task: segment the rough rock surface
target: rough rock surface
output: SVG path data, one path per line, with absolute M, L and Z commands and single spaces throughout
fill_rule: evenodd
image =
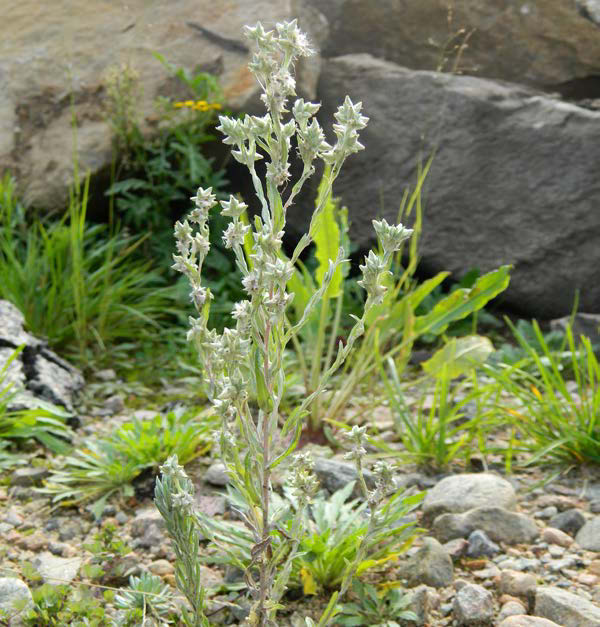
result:
M 543 618 L 526 615 L 515 615 L 505 619 L 500 623 L 498 627 L 561 627 L 557 623 Z
M 575 540 L 579 546 L 586 550 L 600 552 L 600 516 L 597 516 L 586 522 L 584 526 L 577 533 Z
M 24 329 L 24 318 L 20 311 L 8 301 L 0 300 L 0 370 L 21 344 L 25 345 L 21 353 L 9 364 L 4 385 L 11 384 L 11 392 L 17 392 L 10 402 L 9 409 L 17 409 L 39 406 L 39 400 L 47 401 L 71 410 L 73 406 L 73 395 L 83 387 L 85 383 L 81 372 L 51 351 L 44 342 L 28 333 Z
M 267 27 L 273 27 L 276 22 L 297 17 L 300 25 L 318 45 L 326 33 L 326 21 L 316 10 L 295 0 L 272 1 L 268 0 L 215 2 L 211 0 L 179 0 L 167 3 L 132 0 L 124 4 L 95 0 L 79 3 L 68 0 L 57 0 L 47 3 L 36 0 L 25 0 L 3 6 L 0 34 L 2 45 L 0 80 L 5 87 L 0 95 L 0 171 L 5 168 L 17 171 L 26 202 L 49 208 L 59 207 L 64 203 L 73 174 L 72 155 L 72 114 L 77 117 L 80 172 L 96 172 L 109 165 L 111 160 L 111 134 L 103 113 L 103 77 L 109 67 L 126 62 L 138 72 L 142 89 L 139 104 L 141 116 L 152 117 L 154 100 L 160 95 L 175 95 L 179 85 L 153 56 L 153 51 L 163 54 L 169 62 L 192 71 L 208 71 L 218 75 L 229 107 L 249 109 L 257 102 L 258 85 L 246 66 L 250 58 L 241 27 L 262 20 Z M 319 71 L 319 56 L 302 61 L 298 66 L 298 87 L 305 97 L 313 98 Z
M 454 600 L 454 617 L 460 626 L 477 625 L 491 625 L 494 613 L 493 598 L 491 593 L 480 585 L 474 584 L 466 584 L 458 590 Z
M 25 609 L 33 605 L 32 595 L 26 583 L 14 577 L 0 577 L 0 612 L 5 612 L 7 616 L 12 617 L 17 621 L 16 616 L 21 612 L 17 612 L 14 607 L 14 603 L 26 601 Z
M 535 605 L 535 614 L 542 617 L 552 620 L 565 627 L 597 627 L 600 623 L 600 607 L 581 597 L 556 587 L 544 586 L 537 589 Z
M 570 313 L 576 289 L 580 289 L 580 309 L 592 313 L 600 310 L 600 284 L 595 280 L 600 260 L 597 244 L 600 222 L 596 207 L 600 186 L 595 165 L 600 143 L 600 113 L 556 100 L 518 86 L 471 77 L 410 70 L 365 54 L 354 54 L 324 61 L 318 93 L 324 104 L 319 114 L 324 125 L 330 120 L 336 106 L 348 92 L 354 101 L 363 101 L 363 112 L 372 119 L 360 138 L 366 149 L 347 161 L 336 184 L 336 193 L 349 209 L 354 239 L 363 246 L 373 238 L 371 220 L 379 215 L 395 221 L 403 189 L 415 184 L 418 156 L 427 156 L 434 147 L 438 147 L 425 189 L 424 229 L 420 244 L 421 267 L 429 272 L 449 270 L 459 277 L 475 266 L 485 273 L 503 264 L 514 264 L 511 282 L 502 299 L 507 305 L 540 318 L 553 318 Z
M 516 544 L 533 541 L 539 534 L 539 530 L 534 521 L 525 515 L 508 511 L 499 507 L 478 507 L 461 514 L 442 514 L 435 519 L 432 531 L 433 535 L 441 542 L 447 542 L 455 538 L 468 537 L 476 529 L 482 530 L 495 542 L 503 542 L 507 544 Z
M 447 513 L 460 513 L 481 506 L 496 506 L 508 509 L 514 509 L 516 505 L 516 495 L 513 487 L 508 481 L 496 475 L 484 473 L 480 474 L 464 474 L 447 477 L 439 482 L 427 493 L 423 503 L 424 522 L 431 521 L 440 514 Z
M 408 585 L 412 587 L 422 584 L 436 588 L 447 586 L 452 582 L 453 572 L 453 566 L 451 558 L 439 542 L 433 538 L 428 537 L 423 539 L 423 546 L 410 558 L 405 566 L 405 571 Z
M 452 23 L 448 25 L 448 0 L 426 0 L 399 3 L 395 0 L 379 0 L 375 2 L 360 0 L 308 0 L 311 4 L 324 13 L 331 25 L 331 33 L 323 49 L 324 56 L 330 57 L 359 52 L 364 52 L 414 69 L 437 70 L 449 38 L 463 28 L 471 33 L 459 67 L 463 73 L 518 82 L 552 89 L 573 88 L 584 82 L 584 77 L 600 74 L 600 40 L 598 33 L 600 6 L 597 0 L 577 0 L 578 4 L 561 0 L 530 0 L 526 2 L 491 2 L 487 0 L 464 0 L 452 3 Z

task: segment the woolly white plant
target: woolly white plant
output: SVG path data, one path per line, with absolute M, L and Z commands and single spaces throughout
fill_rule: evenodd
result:
M 310 300 L 300 320 L 291 326 L 285 313 L 294 295 L 285 290 L 299 255 L 311 243 L 313 227 L 346 157 L 363 149 L 357 134 L 369 121 L 361 112 L 362 105 L 347 97 L 334 116 L 335 143 L 329 144 L 315 115 L 321 105 L 297 99 L 288 110 L 288 99 L 295 96 L 294 62 L 313 53 L 307 39 L 294 22 L 277 24 L 275 30 L 265 31 L 261 24 L 246 28 L 246 36 L 257 47 L 249 66 L 262 88 L 266 114 L 262 117 L 246 115 L 243 119 L 219 117 L 225 144 L 232 146 L 232 156 L 249 169 L 261 209 L 251 228 L 241 219 L 248 205 L 233 197 L 220 202 L 221 214 L 232 219 L 223 236 L 224 245 L 234 251 L 247 299 L 237 303 L 231 312 L 236 324 L 220 333 L 207 327 L 212 292 L 202 284 L 202 266 L 209 249 L 208 212 L 218 203 L 211 189 L 198 189 L 191 213 L 175 226 L 177 252 L 173 267 L 187 276 L 198 316 L 191 319 L 187 339 L 195 344 L 206 378 L 210 401 L 222 420 L 217 442 L 231 482 L 248 505 L 243 517 L 254 538 L 251 563 L 245 574 L 253 601 L 247 624 L 260 627 L 277 625 L 275 621 L 304 529 L 304 512 L 317 488 L 308 455 L 299 455 L 292 467 L 290 480 L 300 503 L 294 524 L 284 530 L 279 523 L 279 512 L 272 510 L 272 471 L 295 450 L 310 406 L 348 356 L 364 329 L 365 318 L 371 306 L 381 303 L 386 289 L 383 283 L 394 253 L 413 232 L 400 225 L 389 225 L 385 220 L 373 222 L 383 253 L 370 252 L 361 267 L 363 277 L 359 284 L 368 292 L 363 317 L 357 318 L 344 346 L 340 341 L 335 360 L 322 376 L 314 392 L 304 399 L 289 415 L 282 416 L 279 410 L 286 380 L 283 364 L 284 350 L 320 302 L 338 265 L 345 262 L 342 249 L 331 263 L 323 284 Z M 157 504 L 167 522 L 167 528 L 181 539 L 188 533 L 198 540 L 184 521 L 193 516 L 192 485 L 174 459 L 163 467 L 163 480 L 157 483 Z M 311 219 L 309 230 L 300 240 L 289 259 L 281 249 L 287 214 L 307 179 L 315 172 L 314 160 L 321 159 L 327 166 L 326 190 Z M 367 536 L 371 538 L 380 522 L 377 508 L 391 488 L 389 467 L 377 466 L 377 487 L 369 492 L 362 474 L 364 429 L 349 433 L 354 446 L 349 456 L 356 461 L 364 497 L 369 499 L 371 520 Z M 290 152 L 294 135 L 303 169 L 299 179 L 290 187 Z M 181 586 L 185 593 L 185 575 L 192 576 L 195 568 L 180 546 Z M 327 625 L 336 612 L 338 594 L 333 596 L 318 625 Z M 203 595 L 190 581 L 189 599 L 195 612 Z M 264 183 L 256 171 L 256 161 L 267 158 Z M 340 592 L 346 591 L 356 565 L 350 564 Z M 250 237 L 253 253 L 245 258 L 244 240 Z M 187 624 L 204 625 L 200 613 Z M 253 410 L 248 398 L 256 399 L 258 410 Z M 198 549 L 189 546 L 195 559 Z

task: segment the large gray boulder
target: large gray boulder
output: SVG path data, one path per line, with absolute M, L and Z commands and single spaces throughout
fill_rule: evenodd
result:
M 364 246 L 372 239 L 372 218 L 382 216 L 395 221 L 403 189 L 415 183 L 418 158 L 424 159 L 436 148 L 435 160 L 426 183 L 423 236 L 420 243 L 421 267 L 428 272 L 449 270 L 459 277 L 474 266 L 485 272 L 504 264 L 514 264 L 511 283 L 502 300 L 512 308 L 544 319 L 569 314 L 577 287 L 580 291 L 580 310 L 600 312 L 600 284 L 597 280 L 600 252 L 597 244 L 600 233 L 600 187 L 597 166 L 600 155 L 600 113 L 552 99 L 518 86 L 470 77 L 411 70 L 361 53 L 324 61 L 318 93 L 323 103 L 320 115 L 325 127 L 346 93 L 363 104 L 363 111 L 371 119 L 360 138 L 366 149 L 347 160 L 334 189 L 348 207 L 355 241 Z
M 600 74 L 600 3 L 596 0 L 529 0 L 521 2 L 492 2 L 488 0 L 462 0 L 450 3 L 446 0 L 379 0 L 372 2 L 361 0 L 307 0 L 310 4 L 322 11 L 330 22 L 331 33 L 323 48 L 323 55 L 329 57 L 362 52 L 414 69 L 435 70 L 441 65 L 452 70 L 455 59 L 452 48 L 463 40 L 458 31 L 470 34 L 458 66 L 461 72 L 482 77 L 502 79 L 544 88 L 568 90 L 586 89 L 586 80 Z M 453 7 L 449 24 L 449 6 Z
M 233 0 L 226 2 L 195 0 L 106 2 L 102 0 L 54 0 L 50 2 L 23 0 L 4 3 L 0 25 L 1 57 L 0 70 L 0 172 L 7 168 L 17 173 L 25 202 L 48 209 L 60 208 L 65 201 L 73 175 L 73 115 L 77 120 L 77 138 L 80 173 L 97 172 L 111 164 L 111 132 L 104 118 L 104 75 L 109 68 L 126 62 L 140 75 L 141 95 L 137 103 L 142 119 L 155 117 L 154 102 L 158 95 L 177 97 L 178 84 L 152 55 L 160 52 L 174 65 L 193 71 L 207 71 L 218 75 L 228 107 L 250 110 L 257 101 L 258 85 L 246 66 L 251 57 L 241 28 L 261 20 L 268 29 L 284 19 L 298 18 L 300 26 L 317 44 L 326 36 L 326 21 L 314 8 L 306 7 L 298 0 Z M 305 96 L 313 99 L 319 72 L 319 55 L 298 63 L 298 88 Z
M 21 312 L 11 303 L 5 300 L 0 300 L 0 371 L 10 362 L 0 383 L 0 390 L 5 390 L 10 385 L 8 392 L 11 396 L 8 409 L 13 410 L 40 407 L 41 400 L 73 410 L 74 395 L 83 387 L 85 382 L 80 371 L 61 358 L 48 348 L 46 343 L 24 330 L 24 318 Z M 16 349 L 23 345 L 21 352 L 11 361 Z

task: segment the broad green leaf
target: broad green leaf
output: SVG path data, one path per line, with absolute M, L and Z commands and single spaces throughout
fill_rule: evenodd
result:
M 460 289 L 453 292 L 441 301 L 428 313 L 415 319 L 415 335 L 419 336 L 429 332 L 438 335 L 445 331 L 451 322 L 465 318 L 472 313 L 481 309 L 491 300 L 507 288 L 509 283 L 511 266 L 505 265 L 494 271 L 481 276 L 471 289 Z
M 330 192 L 325 201 L 323 209 L 314 221 L 313 239 L 316 247 L 315 256 L 319 264 L 316 270 L 316 277 L 317 285 L 322 285 L 323 279 L 329 267 L 329 262 L 337 258 L 341 242 L 341 235 L 337 217 L 337 208 Z M 343 278 L 342 269 L 338 266 L 335 271 L 325 296 L 332 298 L 338 297 L 341 291 Z M 326 190 L 326 183 L 329 178 L 329 166 L 325 171 L 318 189 L 318 199 L 322 198 Z
M 494 350 L 492 343 L 487 337 L 475 335 L 458 338 L 453 338 L 440 349 L 428 360 L 422 364 L 423 370 L 433 377 L 439 377 L 443 375 L 445 369 L 445 376 L 452 379 L 467 373 L 479 365 L 483 364 Z

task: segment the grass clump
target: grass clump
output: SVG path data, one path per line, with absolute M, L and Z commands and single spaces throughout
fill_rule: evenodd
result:
M 178 455 L 184 464 L 207 451 L 210 439 L 210 431 L 214 423 L 207 412 L 187 411 L 178 410 L 159 415 L 149 420 L 134 419 L 124 424 L 107 438 L 85 440 L 82 448 L 67 456 L 51 474 L 41 491 L 51 496 L 54 503 L 64 506 L 79 505 L 92 502 L 91 510 L 96 517 L 100 517 L 109 497 L 116 495 L 123 497 L 134 496 L 133 481 L 146 470 L 155 469 L 172 455 Z

